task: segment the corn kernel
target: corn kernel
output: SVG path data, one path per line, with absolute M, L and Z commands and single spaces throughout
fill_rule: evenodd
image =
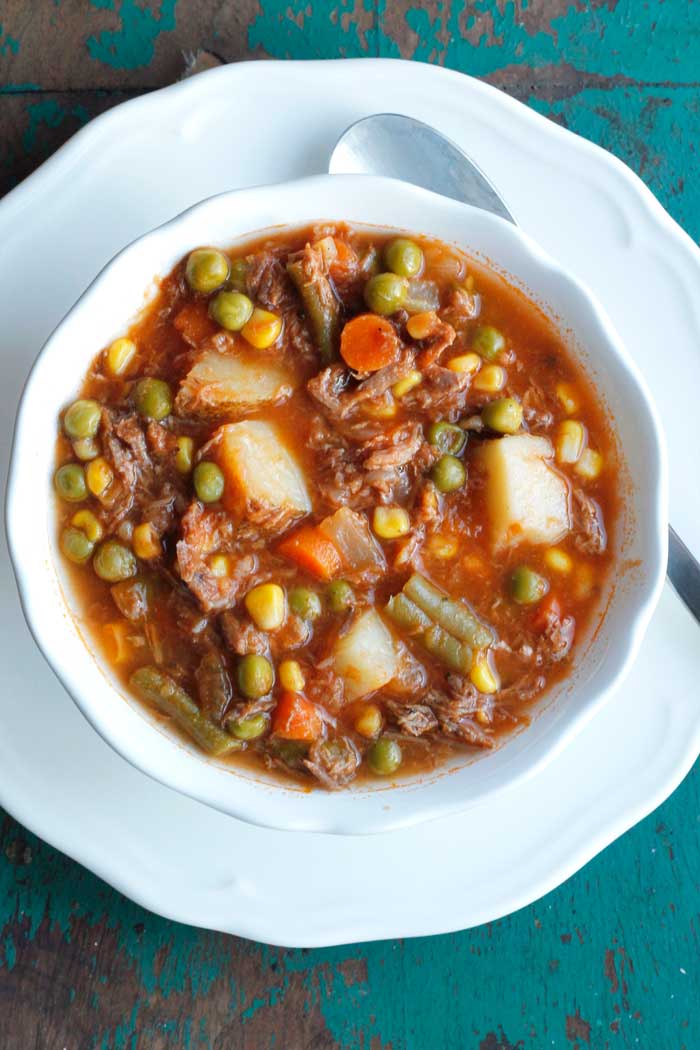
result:
M 266 583 L 254 587 L 245 597 L 244 601 L 249 614 L 258 628 L 269 631 L 278 629 L 285 620 L 285 593 L 280 585 L 272 583 Z
M 428 540 L 428 550 L 430 554 L 439 559 L 447 560 L 455 556 L 458 550 L 458 545 L 457 540 L 454 536 L 442 534 L 435 534 Z
M 107 370 L 114 376 L 121 376 L 127 373 L 133 361 L 137 351 L 137 347 L 133 340 L 126 338 L 117 338 L 108 349 L 106 355 L 106 360 Z
M 473 275 L 468 275 L 464 283 L 464 287 L 469 293 L 473 293 L 475 289 L 475 279 Z
M 175 458 L 175 466 L 178 472 L 184 475 L 190 473 L 192 468 L 194 449 L 194 442 L 192 438 L 187 436 L 179 436 L 177 439 L 177 450 Z
M 376 535 L 383 539 L 394 539 L 406 535 L 410 530 L 411 524 L 408 512 L 402 507 L 377 506 L 373 514 L 373 529 Z
M 71 524 L 82 531 L 88 539 L 93 543 L 98 542 L 102 537 L 103 533 L 103 529 L 101 524 L 97 518 L 91 511 L 83 509 L 77 512 L 71 520 Z
M 384 400 L 376 402 L 367 402 L 364 406 L 364 412 L 371 417 L 377 419 L 389 419 L 393 418 L 397 415 L 398 409 L 394 401 L 386 398 Z
M 256 307 L 250 318 L 242 328 L 241 333 L 248 343 L 257 349 L 265 349 L 271 346 L 278 338 L 282 330 L 282 319 L 274 313 Z
M 354 728 L 358 733 L 366 738 L 374 738 L 380 733 L 383 721 L 381 711 L 377 705 L 372 703 L 367 703 L 363 708 L 356 718 L 354 724 Z
M 476 720 L 483 726 L 487 726 L 491 724 L 491 718 L 488 711 L 485 708 L 481 707 L 476 710 L 475 716 Z
M 395 383 L 392 388 L 392 392 L 395 397 L 400 398 L 404 396 L 414 388 L 421 384 L 423 378 L 421 372 L 412 369 L 407 375 Z
M 586 432 L 584 427 L 580 422 L 573 420 L 564 420 L 558 428 L 555 443 L 556 461 L 561 464 L 572 464 L 578 461 L 583 451 L 586 438 Z
M 574 469 L 578 475 L 587 480 L 595 480 L 599 475 L 603 467 L 603 458 L 600 453 L 590 448 L 586 448 L 581 455 Z
M 550 548 L 544 552 L 544 561 L 547 567 L 551 570 L 559 573 L 566 574 L 570 573 L 573 567 L 573 562 L 569 554 L 559 548 Z
M 482 364 L 482 359 L 477 353 L 469 352 L 469 353 L 452 358 L 447 363 L 446 367 L 452 371 L 458 373 L 465 373 L 469 374 L 478 372 Z
M 132 537 L 132 543 L 135 555 L 143 560 L 147 560 L 159 557 L 162 552 L 162 548 L 160 540 L 156 531 L 152 524 L 147 521 L 135 527 Z
M 493 694 L 498 690 L 499 684 L 497 676 L 489 661 L 488 653 L 484 650 L 478 650 L 474 656 L 472 667 L 470 673 L 470 679 L 478 691 L 484 694 Z
M 100 497 L 104 495 L 112 483 L 114 475 L 110 465 L 104 457 L 98 457 L 88 463 L 85 469 L 85 475 L 88 488 L 93 495 Z
M 429 337 L 435 329 L 437 318 L 435 311 L 426 311 L 412 315 L 406 323 L 406 328 L 410 336 L 414 339 L 421 340 Z
M 228 556 L 223 554 L 213 554 L 208 560 L 208 567 L 210 571 L 215 577 L 220 578 L 226 577 L 230 574 L 231 566 L 230 560 Z
M 574 577 L 574 596 L 579 600 L 583 600 L 589 597 L 592 592 L 594 584 L 594 576 L 593 571 L 589 565 L 582 564 L 577 567 Z
M 130 626 L 125 620 L 106 624 L 103 629 L 103 637 L 107 652 L 108 659 L 114 663 L 125 663 L 132 654 L 132 646 L 129 640 Z
M 486 365 L 480 369 L 472 383 L 473 388 L 479 391 L 492 393 L 501 390 L 505 384 L 506 380 L 506 372 L 501 366 L 495 365 Z
M 567 414 L 572 414 L 578 410 L 579 406 L 575 389 L 571 384 L 565 383 L 561 383 L 556 386 L 556 393 L 559 400 Z
M 300 692 L 304 689 L 305 683 L 305 678 L 301 666 L 297 660 L 283 660 L 279 666 L 279 678 L 281 686 L 285 689 L 294 692 Z

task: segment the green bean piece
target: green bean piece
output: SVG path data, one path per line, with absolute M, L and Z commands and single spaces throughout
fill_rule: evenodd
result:
M 97 441 L 91 437 L 74 440 L 72 443 L 73 450 L 77 458 L 82 461 L 87 462 L 96 458 L 100 453 L 100 447 Z
M 218 250 L 210 248 L 201 248 L 191 252 L 187 260 L 185 272 L 186 279 L 192 290 L 206 294 L 216 291 L 225 284 L 229 276 L 230 268 L 228 257 Z
M 230 331 L 240 331 L 250 318 L 253 312 L 253 304 L 246 294 L 235 291 L 220 291 L 210 303 L 209 312 L 213 319 L 224 328 Z
M 314 591 L 309 588 L 303 587 L 294 587 L 288 593 L 288 605 L 291 613 L 298 616 L 303 620 L 312 622 L 318 619 L 322 613 L 322 604 L 319 595 Z
M 99 429 L 101 417 L 101 407 L 98 402 L 88 399 L 80 399 L 71 404 L 64 414 L 63 424 L 65 432 L 70 439 L 75 440 L 95 437 Z
M 453 599 L 419 573 L 414 573 L 404 585 L 403 592 L 409 598 L 432 620 L 459 639 L 467 642 L 475 648 L 486 648 L 494 642 L 494 633 L 481 622 L 463 601 Z
M 250 715 L 244 718 L 237 718 L 234 716 L 229 716 L 225 722 L 227 731 L 233 735 L 237 740 L 248 741 L 257 739 L 264 735 L 269 725 L 269 717 L 264 713 L 259 713 Z
M 244 258 L 240 258 L 232 261 L 230 265 L 230 271 L 228 283 L 228 287 L 233 290 L 245 293 L 247 290 L 247 282 L 248 264 Z
M 146 377 L 138 382 L 134 389 L 133 396 L 136 409 L 142 416 L 158 421 L 162 421 L 172 412 L 173 402 L 171 390 L 166 382 L 152 377 Z
M 64 529 L 61 535 L 61 549 L 65 556 L 71 561 L 77 564 L 84 564 L 90 557 L 94 549 L 94 542 L 90 541 L 83 531 L 77 528 L 71 527 Z
M 337 580 L 328 584 L 326 591 L 326 598 L 329 609 L 334 613 L 339 614 L 345 612 L 353 606 L 355 597 L 352 587 L 346 580 Z
M 93 568 L 97 576 L 107 582 L 115 583 L 129 578 L 137 574 L 137 564 L 136 557 L 130 549 L 115 540 L 107 540 L 98 547 L 93 558 Z
M 201 461 L 195 468 L 193 474 L 193 484 L 198 498 L 205 503 L 212 503 L 217 501 L 222 497 L 225 486 L 225 481 L 223 473 L 216 463 L 208 461 Z
M 414 242 L 405 238 L 398 238 L 388 243 L 384 251 L 384 260 L 389 270 L 400 276 L 408 278 L 417 276 L 423 268 L 424 258 L 421 248 Z
M 274 668 L 268 659 L 261 655 L 255 654 L 249 654 L 242 657 L 238 663 L 237 674 L 238 689 L 247 699 L 258 699 L 271 691 L 275 681 Z
M 516 434 L 521 427 L 523 418 L 523 407 L 515 398 L 505 397 L 494 400 L 483 407 L 481 414 L 484 424 L 490 429 L 497 432 L 507 434 Z
M 528 566 L 523 565 L 516 568 L 510 576 L 509 587 L 512 598 L 519 604 L 527 605 L 537 603 L 547 593 L 549 586 L 547 580 Z
M 287 271 L 299 294 L 323 362 L 327 363 L 333 360 L 337 355 L 336 351 L 340 325 L 340 304 L 334 293 L 329 280 L 322 274 L 307 274 L 303 258 L 287 263 Z
M 398 627 L 410 634 L 421 634 L 431 626 L 433 622 L 428 615 L 424 612 L 402 592 L 390 597 L 385 607 L 385 611 Z
M 443 421 L 430 423 L 426 435 L 427 439 L 430 444 L 440 449 L 441 452 L 455 456 L 459 456 L 466 446 L 467 436 L 464 430 L 458 425 Z
M 147 665 L 134 672 L 130 679 L 130 685 L 139 696 L 153 705 L 161 712 L 171 717 L 176 724 L 195 740 L 202 749 L 214 756 L 221 756 L 241 748 L 240 743 L 205 717 L 190 696 L 171 678 L 154 667 Z
M 477 328 L 472 343 L 472 348 L 482 357 L 488 361 L 493 361 L 505 347 L 505 339 L 503 335 L 499 330 L 492 326 L 485 325 Z
M 77 463 L 68 463 L 58 468 L 54 476 L 54 485 L 59 496 L 69 502 L 79 502 L 87 498 L 88 492 L 84 471 L 81 465 Z
M 471 669 L 473 653 L 471 648 L 467 643 L 456 638 L 434 623 L 423 635 L 422 642 L 427 651 L 450 670 L 463 674 L 468 674 Z
M 273 736 L 269 740 L 265 745 L 271 754 L 286 765 L 289 769 L 303 769 L 303 760 L 307 756 L 310 746 L 309 742 L 288 740 Z
M 382 736 L 372 744 L 367 753 L 367 760 L 370 767 L 375 774 L 382 776 L 390 775 L 397 771 L 402 761 L 402 752 L 398 741 L 390 737 Z
M 395 274 L 384 272 L 371 277 L 365 286 L 364 297 L 368 307 L 375 313 L 387 316 L 392 314 L 403 307 L 407 292 L 408 284 L 406 279 Z
M 456 491 L 465 484 L 467 474 L 465 466 L 455 455 L 445 454 L 432 465 L 430 476 L 437 489 L 442 493 L 446 494 Z
M 211 648 L 202 657 L 196 669 L 195 674 L 199 703 L 201 709 L 209 719 L 217 723 L 221 721 L 231 700 L 233 691 L 225 657 L 222 653 L 215 648 Z

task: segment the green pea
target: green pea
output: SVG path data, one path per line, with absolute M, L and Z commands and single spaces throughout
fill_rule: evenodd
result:
M 194 487 L 198 498 L 205 503 L 212 503 L 218 501 L 223 494 L 225 485 L 224 475 L 221 470 L 215 463 L 208 461 L 201 461 L 195 468 L 193 474 Z
M 77 463 L 68 463 L 58 468 L 54 476 L 54 485 L 59 496 L 69 502 L 79 502 L 87 498 L 88 492 L 84 471 L 81 465 Z
M 137 564 L 136 557 L 130 549 L 115 540 L 107 540 L 98 547 L 93 558 L 93 568 L 98 577 L 112 584 L 127 579 L 137 574 Z
M 466 469 L 461 461 L 451 454 L 445 454 L 433 466 L 430 473 L 431 478 L 440 492 L 445 493 L 450 493 L 462 487 L 466 480 Z
M 79 460 L 83 461 L 89 461 L 96 458 L 100 453 L 100 447 L 97 441 L 91 437 L 79 439 L 72 442 L 73 451 Z
M 64 529 L 61 535 L 61 548 L 65 556 L 70 560 L 78 564 L 83 564 L 88 560 L 94 549 L 94 543 L 90 541 L 84 532 L 77 528 L 69 527 Z
M 210 315 L 216 322 L 229 331 L 240 331 L 250 318 L 253 312 L 253 304 L 248 296 L 239 291 L 220 291 L 212 301 L 209 308 Z
M 505 397 L 494 400 L 483 407 L 481 414 L 484 424 L 492 430 L 507 434 L 514 434 L 520 429 L 523 418 L 523 412 L 522 405 L 514 398 Z
M 64 415 L 63 423 L 66 434 L 72 439 L 82 439 L 94 437 L 97 433 L 100 425 L 101 415 L 101 407 L 98 402 L 88 399 L 80 399 L 69 406 Z
M 511 596 L 518 604 L 533 604 L 541 600 L 547 592 L 549 588 L 547 580 L 527 566 L 523 565 L 516 568 L 510 576 L 509 585 Z
M 441 421 L 431 423 L 426 434 L 428 442 L 435 447 L 439 448 L 441 452 L 457 456 L 463 451 L 467 441 L 467 435 L 461 427 L 448 422 Z
M 306 587 L 294 587 L 288 593 L 288 604 L 290 612 L 298 616 L 303 620 L 308 621 L 314 621 L 320 617 L 322 613 L 322 606 L 320 598 L 316 592 Z
M 404 238 L 397 238 L 387 245 L 384 252 L 384 260 L 389 270 L 400 276 L 409 278 L 414 277 L 420 273 L 423 267 L 424 259 L 422 249 L 414 242 Z
M 229 731 L 233 736 L 240 740 L 253 740 L 258 738 L 264 734 L 268 725 L 268 717 L 263 713 L 259 713 L 240 719 L 227 720 L 226 724 Z
M 227 256 L 218 250 L 210 248 L 201 248 L 191 252 L 187 260 L 185 273 L 187 281 L 192 290 L 202 293 L 210 293 L 220 288 L 228 280 L 230 269 L 230 264 Z
M 230 267 L 230 273 L 228 283 L 228 287 L 233 290 L 245 293 L 247 290 L 247 279 L 248 265 L 245 259 L 240 258 L 232 261 Z
M 346 580 L 337 580 L 330 583 L 326 590 L 326 599 L 330 610 L 334 613 L 341 613 L 349 609 L 353 606 L 355 597 L 351 586 Z
M 374 773 L 382 776 L 391 775 L 400 767 L 402 760 L 402 753 L 400 745 L 396 740 L 389 737 L 383 736 L 373 743 L 367 753 L 368 764 Z
M 171 413 L 173 405 L 172 394 L 170 388 L 166 382 L 152 377 L 148 377 L 139 381 L 134 388 L 134 403 L 137 410 L 142 416 L 159 421 L 163 420 Z
M 472 345 L 473 350 L 477 352 L 480 356 L 489 361 L 493 361 L 505 347 L 505 338 L 499 330 L 491 326 L 486 325 L 478 327 L 475 333 Z
M 406 279 L 392 273 L 381 273 L 370 278 L 365 286 L 364 293 L 365 300 L 369 308 L 377 314 L 386 315 L 392 314 L 401 308 L 405 300 L 408 288 Z
M 275 675 L 272 665 L 268 659 L 258 654 L 248 654 L 239 661 L 237 672 L 237 679 L 240 692 L 248 699 L 257 699 L 270 692 L 274 684 Z

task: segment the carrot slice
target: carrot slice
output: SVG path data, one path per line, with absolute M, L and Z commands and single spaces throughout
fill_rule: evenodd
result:
M 400 348 L 400 342 L 393 326 L 387 319 L 370 313 L 357 316 L 345 325 L 341 334 L 340 354 L 351 369 L 362 372 L 375 371 L 392 363 L 397 359 Z
M 288 740 L 312 741 L 318 738 L 323 730 L 323 722 L 315 705 L 300 694 L 285 690 L 280 696 L 272 718 L 271 730 L 273 734 Z
M 185 341 L 194 346 L 217 332 L 217 325 L 209 316 L 206 302 L 200 300 L 188 303 L 178 312 L 173 321 L 173 325 Z
M 340 571 L 342 563 L 339 552 L 331 541 L 316 526 L 302 526 L 296 532 L 282 540 L 278 547 L 278 552 L 288 558 L 313 575 L 323 580 L 329 580 Z

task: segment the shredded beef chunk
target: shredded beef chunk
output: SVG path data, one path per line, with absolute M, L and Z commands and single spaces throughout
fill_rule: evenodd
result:
M 352 740 L 346 737 L 340 737 L 327 740 L 315 741 L 309 753 L 309 757 L 304 762 L 305 768 L 326 787 L 330 789 L 336 789 L 346 786 L 355 776 L 360 763 L 360 755 Z
M 605 551 L 607 544 L 607 538 L 601 510 L 598 504 L 578 487 L 574 487 L 572 491 L 572 497 L 575 521 L 577 530 L 574 539 L 576 546 L 583 552 L 589 554 L 599 554 Z
M 225 512 L 205 509 L 199 502 L 193 502 L 181 520 L 182 535 L 177 544 L 177 564 L 182 579 L 198 599 L 206 612 L 222 610 L 233 607 L 239 599 L 254 583 L 259 564 L 257 553 L 241 553 L 236 559 L 230 574 L 221 576 L 215 574 L 206 558 L 215 553 L 225 553 L 233 549 L 234 524 Z
M 282 228 L 232 249 L 197 247 L 173 269 L 124 341 L 96 350 L 76 403 L 63 407 L 56 424 L 57 539 L 82 599 L 81 613 L 121 678 L 218 761 L 243 764 L 321 790 L 341 790 L 360 777 L 390 786 L 396 774 L 419 775 L 468 750 L 492 749 L 531 717 L 535 701 L 588 655 L 575 649 L 604 603 L 616 543 L 617 475 L 612 429 L 598 397 L 561 336 L 537 307 L 492 271 L 438 241 L 324 221 L 301 229 Z M 585 428 L 588 461 L 568 462 L 566 422 Z

